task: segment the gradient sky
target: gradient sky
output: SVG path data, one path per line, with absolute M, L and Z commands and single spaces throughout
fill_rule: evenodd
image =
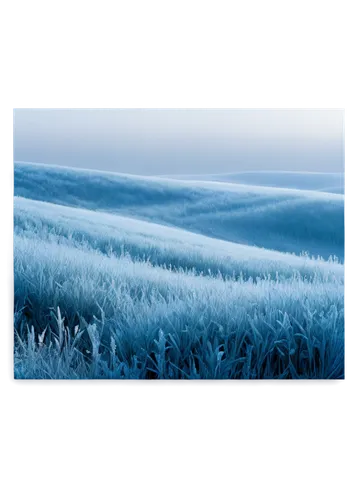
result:
M 221 173 L 257 170 L 290 170 L 328 172 L 342 172 L 344 168 L 344 110 L 336 110 L 212 109 L 205 110 L 197 109 L 15 109 L 14 114 L 14 161 L 35 162 L 146 175 L 157 174 L 190 174 Z

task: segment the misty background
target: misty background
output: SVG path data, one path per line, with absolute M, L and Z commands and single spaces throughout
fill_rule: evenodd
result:
M 14 160 L 60 165 L 144 175 L 181 174 L 213 174 L 259 170 L 307 171 L 316 172 L 344 172 L 344 110 L 236 109 L 103 109 L 14 109 Z

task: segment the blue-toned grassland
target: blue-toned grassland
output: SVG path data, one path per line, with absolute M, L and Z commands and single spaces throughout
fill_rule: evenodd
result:
M 172 179 L 135 176 L 34 164 L 15 163 L 14 231 L 15 329 L 15 377 L 23 378 L 343 378 L 344 372 L 344 198 L 339 179 L 332 174 L 309 181 L 314 174 L 296 174 L 279 182 L 279 174 L 252 173 L 251 180 L 237 174 L 235 178 Z

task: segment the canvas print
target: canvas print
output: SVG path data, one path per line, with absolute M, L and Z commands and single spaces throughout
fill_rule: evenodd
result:
M 344 379 L 344 111 L 331 109 L 15 109 L 14 114 L 14 376 L 19 379 Z

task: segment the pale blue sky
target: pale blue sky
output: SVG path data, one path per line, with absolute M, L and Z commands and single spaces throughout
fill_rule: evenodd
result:
M 344 168 L 344 112 L 340 110 L 209 110 L 191 109 L 185 110 L 161 109 L 15 109 L 14 114 L 14 161 L 26 161 L 139 174 L 189 174 L 235 172 L 251 170 L 298 170 L 332 172 L 342 172 Z

